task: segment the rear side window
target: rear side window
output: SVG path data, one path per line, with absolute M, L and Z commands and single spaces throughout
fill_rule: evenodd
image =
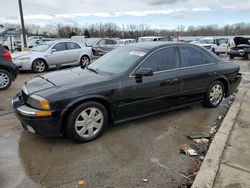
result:
M 66 50 L 66 48 L 65 43 L 60 43 L 56 44 L 53 48 L 54 49 L 56 49 L 56 51 L 62 51 Z
M 140 67 L 141 68 L 152 68 L 154 73 L 155 72 L 161 71 L 174 69 L 177 67 L 176 63 L 175 48 L 173 47 L 168 47 L 170 48 L 166 48 L 158 50 L 152 54 L 144 61 Z
M 191 47 L 179 47 L 180 52 L 181 60 L 182 67 L 186 67 L 195 66 L 206 64 L 212 63 L 212 61 L 209 57 L 199 50 L 196 49 Z
M 68 51 L 69 50 L 76 49 L 80 49 L 80 46 L 78 44 L 71 42 L 67 42 L 66 44 L 67 46 Z

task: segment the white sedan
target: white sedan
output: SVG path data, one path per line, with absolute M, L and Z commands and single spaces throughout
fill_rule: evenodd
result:
M 40 45 L 34 47 L 29 50 L 31 51 L 12 53 L 13 62 L 19 67 L 19 70 L 31 70 L 35 72 L 42 72 L 49 68 L 56 67 L 60 67 L 64 65 L 82 65 L 89 64 L 93 57 L 92 52 L 92 48 L 84 46 L 76 42 L 68 40 L 61 40 L 55 41 L 46 42 Z

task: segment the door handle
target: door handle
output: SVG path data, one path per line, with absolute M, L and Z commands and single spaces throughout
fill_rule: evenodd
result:
M 177 78 L 172 78 L 174 79 L 169 79 L 160 83 L 161 86 L 165 86 L 167 84 L 171 84 L 175 82 L 178 82 L 180 80 Z

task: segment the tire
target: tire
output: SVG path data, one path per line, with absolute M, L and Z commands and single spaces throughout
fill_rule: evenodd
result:
M 221 102 L 223 99 L 225 95 L 225 88 L 222 82 L 220 81 L 216 81 L 212 83 L 211 83 L 208 88 L 205 98 L 204 103 L 206 107 L 210 108 L 214 108 L 218 106 Z
M 88 142 L 93 140 L 97 138 L 102 135 L 103 132 L 108 123 L 108 114 L 106 109 L 102 104 L 95 102 L 87 102 L 85 103 L 80 105 L 76 108 L 73 110 L 68 119 L 67 124 L 67 135 L 68 135 L 75 140 L 79 142 Z
M 250 53 L 247 53 L 246 55 L 246 59 L 249 60 L 250 60 Z
M 46 69 L 46 62 L 45 61 L 41 59 L 39 59 L 35 60 L 32 64 L 32 71 L 38 73 L 44 72 Z
M 12 82 L 12 77 L 10 73 L 11 72 L 5 71 L 7 70 L 0 69 L 0 90 L 5 90 L 9 88 L 11 86 Z
M 83 55 L 80 60 L 80 66 L 87 65 L 91 64 L 90 63 L 90 60 L 88 56 L 87 55 Z
M 229 57 L 230 59 L 234 59 L 234 56 L 230 54 Z

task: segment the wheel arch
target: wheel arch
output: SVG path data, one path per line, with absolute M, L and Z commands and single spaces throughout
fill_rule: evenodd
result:
M 36 58 L 32 61 L 31 65 L 31 69 L 32 69 L 33 63 L 38 60 L 41 60 L 45 62 L 46 68 L 47 70 L 49 67 L 47 62 L 44 58 L 38 57 L 40 58 Z
M 88 57 L 90 63 L 91 60 L 89 54 L 84 53 L 80 55 L 80 59 L 79 62 L 81 62 L 82 57 L 86 56 L 87 57 Z
M 229 92 L 229 83 L 227 79 L 223 77 L 221 77 L 215 80 L 216 81 L 221 81 L 224 86 L 225 92 L 225 97 L 227 97 Z
M 96 96 L 90 96 L 77 99 L 73 101 L 69 104 L 67 105 L 66 110 L 61 113 L 61 119 L 62 117 L 60 131 L 61 133 L 65 133 L 65 132 L 67 128 L 67 123 L 66 123 L 69 116 L 76 107 L 86 102 L 97 102 L 103 105 L 106 109 L 108 113 L 109 122 L 112 123 L 113 121 L 113 111 L 111 105 L 111 103 L 106 97 L 102 96 L 94 95 Z

